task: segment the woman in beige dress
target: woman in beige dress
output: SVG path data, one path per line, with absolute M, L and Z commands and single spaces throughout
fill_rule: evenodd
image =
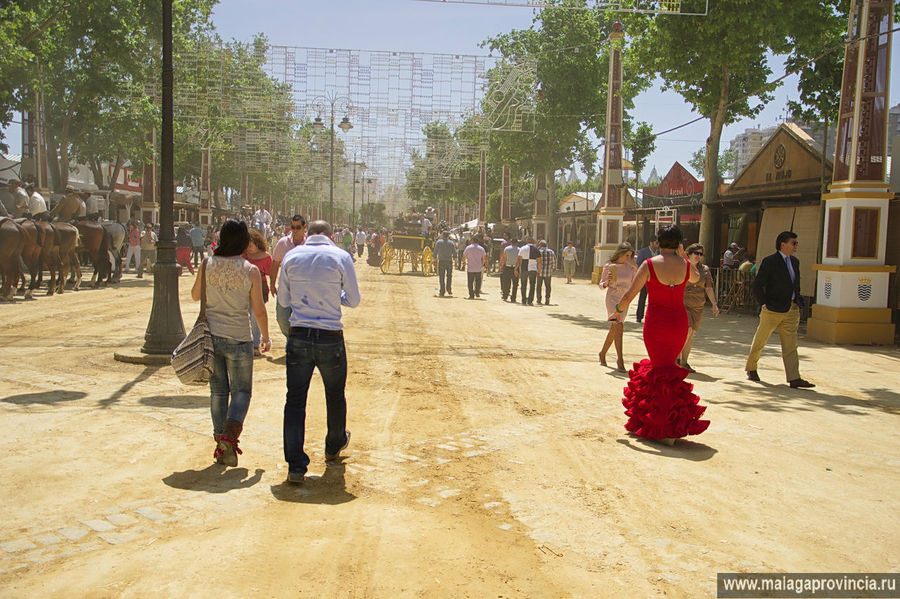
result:
M 623 345 L 624 315 L 621 321 L 615 322 L 616 306 L 628 290 L 637 271 L 637 267 L 634 260 L 634 248 L 626 242 L 619 245 L 609 261 L 604 265 L 599 283 L 600 289 L 607 289 L 606 298 L 607 319 L 610 319 L 610 328 L 599 355 L 600 364 L 607 366 L 606 354 L 612 344 L 615 344 L 617 356 L 617 371 L 625 372 L 623 353 Z M 618 306 L 627 316 L 628 305 Z

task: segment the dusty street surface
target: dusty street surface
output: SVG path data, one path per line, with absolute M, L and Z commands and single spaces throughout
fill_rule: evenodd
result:
M 281 439 L 284 369 L 283 343 L 277 340 L 272 355 L 255 361 L 253 398 L 243 435 L 240 468 L 214 466 L 207 388 L 180 386 L 170 367 L 147 367 L 114 362 L 115 350 L 140 347 L 149 315 L 153 280 L 127 277 L 120 286 L 0 306 L 0 413 L 3 429 L 0 541 L 0 597 L 714 597 L 716 572 L 886 572 L 900 567 L 900 440 L 898 434 L 900 355 L 896 348 L 844 348 L 816 344 L 801 335 L 801 374 L 818 385 L 814 390 L 790 390 L 785 384 L 776 334 L 759 364 L 763 385 L 744 380 L 743 366 L 756 321 L 748 316 L 707 316 L 690 362 L 699 372 L 691 378 L 712 423 L 707 433 L 669 449 L 626 435 L 620 398 L 625 377 L 599 365 L 596 357 L 606 329 L 602 292 L 582 280 L 572 286 L 555 279 L 551 307 L 526 307 L 500 302 L 498 278 L 488 277 L 482 301 L 464 301 L 465 273 L 454 272 L 455 298 L 436 298 L 437 277 L 387 275 L 360 263 L 362 306 L 344 312 L 349 362 L 348 425 L 354 434 L 342 465 L 324 468 L 324 395 L 317 375 L 311 385 L 307 427 L 310 474 L 304 487 L 286 485 Z M 625 348 L 629 363 L 645 356 L 633 315 L 626 326 Z M 180 279 L 184 325 L 191 327 L 199 306 L 189 300 L 189 276 Z M 272 338 L 278 338 L 271 301 Z

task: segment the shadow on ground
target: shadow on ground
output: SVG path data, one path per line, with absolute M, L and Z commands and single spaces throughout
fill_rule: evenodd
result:
M 87 393 L 79 391 L 73 391 L 59 390 L 44 392 L 21 394 L 0 398 L 0 402 L 24 405 L 39 404 L 50 405 L 58 403 L 77 400 L 86 397 Z
M 717 450 L 702 443 L 681 439 L 677 440 L 673 446 L 668 446 L 653 440 L 635 437 L 624 439 L 617 439 L 616 442 L 638 452 L 670 458 L 682 459 L 699 462 L 709 460 L 716 454 Z
M 326 470 L 322 476 L 307 476 L 302 484 L 284 482 L 278 485 L 271 486 L 272 496 L 281 501 L 299 503 L 329 505 L 337 505 L 349 502 L 357 497 L 346 490 L 345 467 L 341 462 L 326 463 Z
M 141 404 L 151 407 L 186 409 L 197 409 L 208 408 L 210 404 L 210 399 L 208 395 L 181 395 L 161 396 L 144 397 L 139 400 Z
M 229 468 L 220 464 L 212 464 L 203 470 L 188 470 L 181 472 L 176 472 L 162 479 L 165 484 L 171 487 L 179 489 L 212 493 L 223 493 L 234 490 L 252 487 L 260 481 L 265 470 L 257 468 L 251 477 L 247 468 Z

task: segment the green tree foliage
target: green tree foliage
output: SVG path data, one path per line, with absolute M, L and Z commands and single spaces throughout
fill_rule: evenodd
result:
M 706 247 L 713 248 L 715 220 L 709 203 L 715 198 L 720 180 L 717 160 L 723 127 L 741 118 L 756 116 L 772 97 L 773 85 L 766 85 L 773 73 L 770 63 L 771 54 L 787 55 L 799 40 L 810 40 L 821 36 L 835 24 L 828 18 L 833 8 L 816 0 L 774 0 L 766 5 L 766 10 L 759 10 L 757 4 L 743 0 L 718 0 L 709 4 L 709 13 L 702 17 L 691 17 L 634 15 L 627 20 L 630 29 L 643 31 L 642 39 L 635 44 L 638 57 L 647 70 L 661 77 L 665 89 L 673 89 L 710 121 L 710 132 L 706 145 L 703 173 L 705 182 L 700 240 Z M 682 9 L 691 9 L 703 0 L 683 0 Z
M 70 155 L 139 158 L 147 151 L 145 139 L 153 112 L 139 108 L 135 99 L 155 64 L 158 72 L 158 55 L 161 44 L 161 4 L 144 0 L 94 0 L 88 3 L 50 3 L 37 0 L 23 0 L 0 7 L 0 44 L 8 51 L 0 61 L 4 91 L 0 93 L 0 120 L 8 123 L 13 110 L 34 110 L 37 95 L 42 95 L 49 167 L 54 188 L 59 192 L 67 183 Z M 177 3 L 174 15 L 176 40 L 192 36 L 207 28 L 214 0 L 187 0 Z M 10 70 L 6 68 L 10 59 L 16 63 Z
M 734 170 L 736 158 L 734 151 L 730 148 L 725 148 L 719 155 L 717 163 L 717 169 L 719 173 L 731 173 L 732 176 L 738 176 Z M 701 147 L 693 153 L 691 158 L 687 163 L 698 173 L 702 173 L 706 162 L 705 148 Z

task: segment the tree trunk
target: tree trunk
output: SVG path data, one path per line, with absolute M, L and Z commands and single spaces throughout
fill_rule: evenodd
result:
M 550 172 L 547 174 L 548 182 L 548 195 L 547 202 L 548 224 L 547 237 L 548 247 L 558 252 L 558 202 L 556 198 L 555 179 L 555 172 Z
M 102 166 L 99 158 L 92 156 L 89 160 L 89 167 L 91 171 L 94 182 L 98 189 L 104 189 L 104 183 L 102 173 Z
M 716 245 L 716 231 L 718 224 L 718 210 L 712 203 L 717 197 L 719 182 L 718 159 L 721 136 L 726 118 L 729 90 L 730 74 L 727 67 L 722 66 L 720 95 L 717 110 L 712 116 L 710 135 L 706 142 L 706 153 L 704 163 L 704 187 L 699 238 L 699 243 L 705 247 L 708 254 L 715 256 L 719 255 L 719 249 Z
M 124 161 L 123 151 L 122 151 L 121 147 L 117 149 L 117 156 L 115 165 L 108 182 L 108 189 L 113 190 L 115 189 L 115 186 Z
M 58 144 L 55 136 L 54 136 L 48 132 L 46 138 L 46 147 L 48 168 L 53 189 L 57 189 L 60 178 L 58 155 Z

